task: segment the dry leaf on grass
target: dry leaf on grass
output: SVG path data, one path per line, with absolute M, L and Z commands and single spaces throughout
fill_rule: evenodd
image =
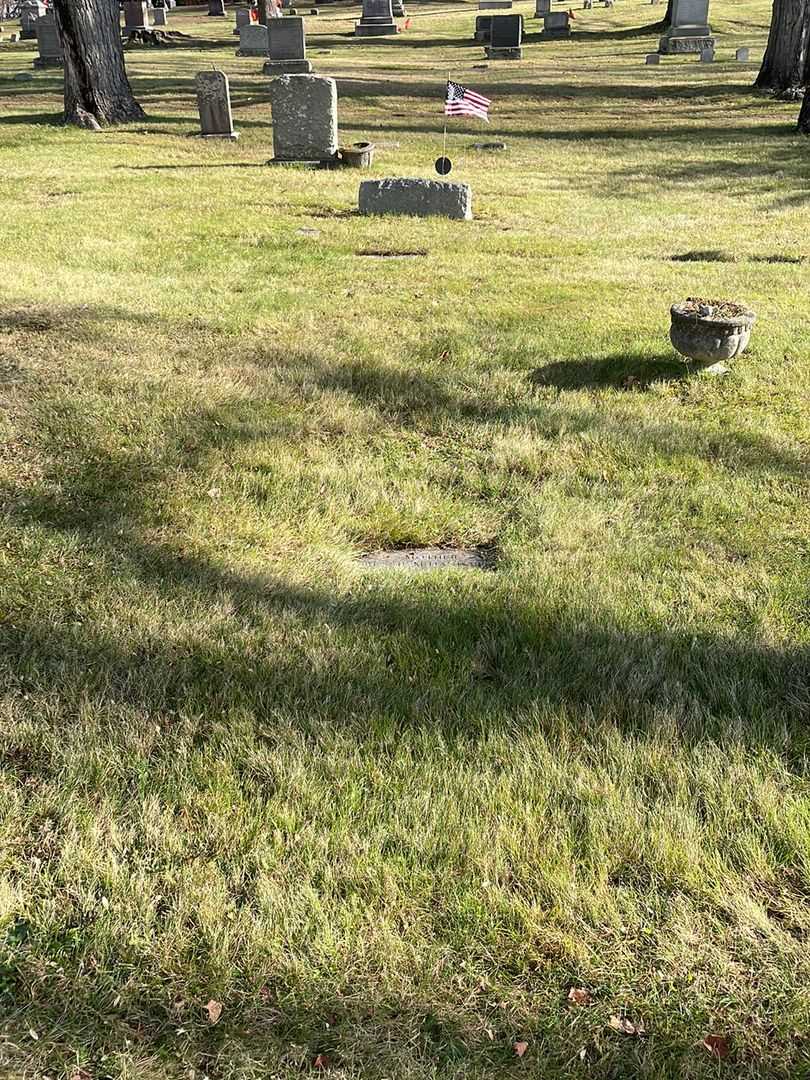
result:
M 571 987 L 566 998 L 571 1005 L 584 1006 L 591 1004 L 592 999 L 590 994 L 585 988 Z
M 219 1020 L 222 1014 L 223 1008 L 223 1004 L 213 999 L 210 999 L 204 1007 L 208 1015 L 209 1021 L 212 1025 L 216 1024 Z
M 728 1056 L 730 1049 L 729 1043 L 726 1037 L 716 1034 L 709 1034 L 704 1039 L 702 1044 L 706 1050 L 714 1056 L 721 1059 Z
M 320 1053 L 316 1055 L 313 1061 L 313 1069 L 328 1069 L 330 1065 L 330 1061 L 327 1054 Z
M 515 1054 L 518 1058 L 522 1058 L 525 1054 L 528 1049 L 528 1043 L 524 1041 L 519 1041 L 514 1043 L 513 1048 Z
M 611 1015 L 609 1022 L 609 1026 L 616 1031 L 629 1036 L 640 1036 L 645 1034 L 645 1029 L 642 1022 L 634 1022 L 625 1017 L 620 1017 L 616 1015 Z

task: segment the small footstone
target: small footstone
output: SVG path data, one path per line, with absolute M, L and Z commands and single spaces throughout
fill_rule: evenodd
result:
M 648 65 L 656 65 L 660 63 L 660 54 L 656 53 L 647 54 L 645 62 Z
M 413 548 L 396 551 L 380 551 L 361 556 L 357 561 L 362 568 L 377 570 L 397 570 L 420 571 L 461 569 L 470 570 L 483 570 L 491 568 L 491 564 L 484 553 L 475 549 Z
M 750 50 L 746 47 L 735 50 L 736 52 L 735 56 L 737 61 L 745 63 L 749 61 Z
M 484 151 L 502 151 L 506 150 L 506 142 L 481 142 L 473 144 L 473 149 Z

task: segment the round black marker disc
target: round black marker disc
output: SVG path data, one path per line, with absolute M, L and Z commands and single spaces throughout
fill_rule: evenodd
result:
M 452 168 L 452 163 L 449 158 L 442 156 L 437 159 L 435 163 L 435 168 L 437 173 L 442 176 L 449 174 Z

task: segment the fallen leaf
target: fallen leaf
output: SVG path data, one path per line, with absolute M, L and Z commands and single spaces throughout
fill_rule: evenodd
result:
M 631 1022 L 628 1018 L 611 1015 L 609 1022 L 609 1026 L 616 1031 L 629 1036 L 642 1035 L 645 1033 L 643 1022 Z
M 217 1023 L 222 1015 L 223 1008 L 223 1004 L 211 998 L 204 1007 L 208 1014 L 209 1021 L 213 1025 Z
M 319 1053 L 315 1058 L 313 1062 L 313 1068 L 318 1069 L 328 1069 L 330 1066 L 330 1062 L 329 1057 L 325 1054 Z
M 513 1044 L 513 1049 L 515 1054 L 518 1058 L 522 1058 L 525 1054 L 528 1049 L 528 1043 L 524 1041 L 519 1041 Z
M 579 1006 L 585 1006 L 590 1004 L 592 1000 L 589 992 L 583 988 L 573 987 L 569 990 L 568 997 L 569 1003 Z
M 709 1034 L 704 1039 L 702 1044 L 707 1051 L 715 1057 L 722 1059 L 728 1056 L 730 1049 L 729 1043 L 725 1036 L 715 1034 Z

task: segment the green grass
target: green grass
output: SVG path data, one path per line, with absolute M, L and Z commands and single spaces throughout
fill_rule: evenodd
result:
M 473 4 L 412 4 L 413 29 L 388 42 L 346 37 L 358 10 L 338 4 L 307 20 L 315 69 L 338 76 L 342 138 L 378 142 L 374 175 L 429 175 L 441 148 L 443 81 L 448 72 L 493 98 L 492 123 L 452 122 L 447 150 L 475 194 L 473 223 L 356 217 L 358 173 L 265 168 L 272 151 L 268 87 L 257 60 L 236 60 L 231 25 L 190 12 L 169 17 L 194 40 L 181 49 L 129 52 L 128 70 L 149 122 L 99 135 L 59 128 L 59 73 L 13 82 L 34 56 L 31 45 L 0 45 L 0 152 L 3 164 L 0 273 L 0 1074 L 20 1079 L 264 1080 L 305 1075 L 325 1053 L 333 1076 L 359 1079 L 810 1077 L 810 856 L 807 470 L 810 330 L 810 159 L 792 106 L 750 92 L 767 33 L 766 0 L 713 3 L 723 62 L 708 67 L 689 57 L 643 66 L 656 35 L 614 33 L 650 23 L 663 9 L 628 0 L 611 11 L 576 12 L 577 41 L 526 45 L 524 61 L 477 69 Z M 724 296 L 750 303 L 760 316 L 750 350 L 723 379 L 688 375 L 668 344 L 668 305 L 687 295 Z M 402 543 L 496 545 L 495 574 L 364 575 L 352 561 L 359 552 Z M 198 142 L 192 75 L 213 62 L 230 73 L 238 144 Z M 700 1043 L 711 1032 L 728 1038 L 731 1053 L 719 1062 Z M 613 1032 L 611 1015 L 644 1023 L 643 1038 Z M 398 260 L 357 254 L 370 248 L 427 252 Z M 500 155 L 472 150 L 482 136 L 508 143 Z M 591 1005 L 568 1006 L 569 988 L 587 988 Z M 752 64 L 728 62 L 737 45 L 751 45 Z M 211 997 L 225 1006 L 216 1026 L 203 1009 Z

